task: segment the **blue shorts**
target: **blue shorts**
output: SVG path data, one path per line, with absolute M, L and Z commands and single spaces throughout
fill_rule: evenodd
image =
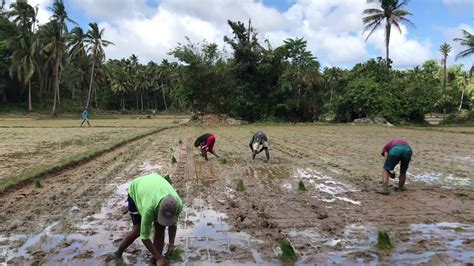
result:
M 410 163 L 412 154 L 412 150 L 409 146 L 403 145 L 394 145 L 390 150 L 388 154 L 383 168 L 388 171 L 392 171 L 399 162 L 400 164 L 400 173 L 406 173 Z
M 129 194 L 127 199 L 128 203 L 128 208 L 130 215 L 131 216 L 133 225 L 141 224 L 141 215 L 140 215 L 136 206 L 132 198 L 131 198 Z

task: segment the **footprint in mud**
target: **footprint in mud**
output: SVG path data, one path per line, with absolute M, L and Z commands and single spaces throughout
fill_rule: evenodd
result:
M 94 255 L 94 251 L 90 250 L 88 250 L 83 253 L 76 255 L 73 257 L 73 260 L 88 259 L 93 257 Z

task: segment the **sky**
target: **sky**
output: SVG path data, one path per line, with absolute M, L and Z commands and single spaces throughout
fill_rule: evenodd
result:
M 366 40 L 361 19 L 363 10 L 371 6 L 365 0 L 64 0 L 69 16 L 86 30 L 89 22 L 95 22 L 105 29 L 104 38 L 116 44 L 106 48 L 106 56 L 110 59 L 128 57 L 133 53 L 137 55 L 143 63 L 150 61 L 160 62 L 165 58 L 173 60 L 168 52 L 180 43 L 184 43 L 186 35 L 194 42 L 216 42 L 230 54 L 231 50 L 223 41 L 224 36 L 231 36 L 231 32 L 227 24 L 227 19 L 247 22 L 250 18 L 261 40 L 268 39 L 273 47 L 280 46 L 286 38 L 304 38 L 307 42 L 308 48 L 323 66 L 350 68 L 355 64 L 380 56 L 384 57 L 385 51 L 383 27 Z M 463 48 L 453 38 L 462 37 L 461 29 L 465 29 L 474 34 L 474 0 L 411 0 L 405 8 L 413 14 L 409 18 L 416 26 L 403 25 L 401 34 L 397 29 L 392 28 L 390 47 L 390 56 L 396 68 L 406 69 L 419 65 L 430 59 L 441 61 L 439 46 L 446 41 L 452 46 L 452 51 L 448 59 L 448 64 L 463 64 L 466 70 L 474 63 L 474 57 L 456 61 L 454 57 Z M 38 6 L 40 23 L 46 23 L 51 15 L 48 8 L 54 0 L 27 0 L 34 6 Z

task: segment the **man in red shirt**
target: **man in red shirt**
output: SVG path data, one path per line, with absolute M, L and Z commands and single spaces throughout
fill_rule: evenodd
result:
M 393 171 L 396 165 L 400 162 L 400 172 L 399 179 L 398 190 L 401 191 L 405 190 L 404 185 L 406 178 L 406 174 L 411 158 L 412 154 L 412 150 L 408 143 L 404 140 L 400 139 L 394 139 L 383 147 L 381 154 L 385 159 L 385 161 L 382 173 L 383 183 L 383 191 L 379 194 L 387 195 L 389 194 L 388 187 L 389 178 L 395 178 L 395 174 Z

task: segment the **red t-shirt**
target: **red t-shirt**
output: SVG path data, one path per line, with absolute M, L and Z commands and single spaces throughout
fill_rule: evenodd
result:
M 409 145 L 405 140 L 399 139 L 393 139 L 384 146 L 382 151 L 381 153 L 382 157 L 386 151 L 388 153 L 393 146 L 398 145 L 402 145 L 409 146 Z

